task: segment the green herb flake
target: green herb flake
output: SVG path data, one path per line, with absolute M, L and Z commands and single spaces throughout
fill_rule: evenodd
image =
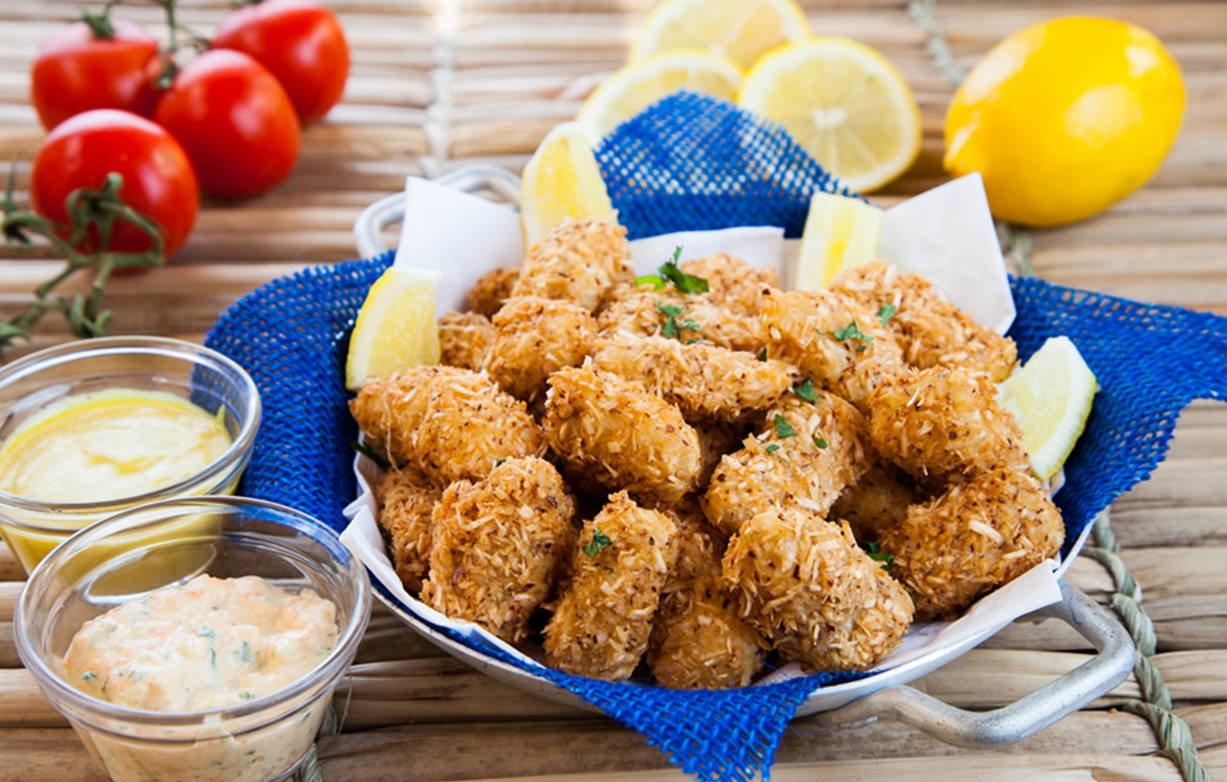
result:
M 672 258 L 664 263 L 659 269 L 660 276 L 672 283 L 679 292 L 689 294 L 706 292 L 710 289 L 708 282 L 705 278 L 683 272 L 678 264 L 682 250 L 682 246 L 676 246 Z
M 857 350 L 862 350 L 873 342 L 873 336 L 863 333 L 854 319 L 844 328 L 832 332 L 832 336 L 837 340 L 843 341 L 852 340 L 862 341 L 865 344 Z
M 762 347 L 757 355 L 758 360 L 761 362 L 766 362 L 768 357 L 767 354 L 767 347 Z
M 595 558 L 601 550 L 612 545 L 612 540 L 598 529 L 594 529 L 592 540 L 582 545 L 582 550 L 585 555 L 591 558 Z
M 793 387 L 792 391 L 798 397 L 806 401 L 813 402 L 818 402 L 818 397 L 811 379 L 806 379 L 801 383 Z
M 888 321 L 897 313 L 897 306 L 890 303 L 882 303 L 877 311 L 876 316 L 881 325 L 885 326 Z
M 658 291 L 663 290 L 666 286 L 666 282 L 660 275 L 643 275 L 635 279 L 634 284 L 636 288 L 646 285 L 650 285 L 654 291 Z
M 688 330 L 697 331 L 701 330 L 701 325 L 696 321 L 692 319 L 684 319 L 682 322 L 682 326 Z
M 771 443 L 766 448 L 766 452 L 769 454 L 773 454 L 783 461 L 788 462 L 787 456 L 777 452 L 781 451 L 781 446 L 777 443 Z
M 209 639 L 211 642 L 215 637 L 215 632 L 211 627 L 203 626 L 198 630 L 197 634 L 201 637 Z
M 241 646 L 240 650 L 236 654 L 239 660 L 249 663 L 254 662 L 250 646 L 248 642 L 244 641 Z
M 497 459 L 494 464 L 495 469 L 496 468 L 500 466 L 507 461 L 506 457 L 498 459 Z
M 244 690 L 239 693 L 239 697 L 243 700 L 250 700 L 256 698 L 255 694 L 248 690 Z
M 657 310 L 662 314 L 667 316 L 661 330 L 661 335 L 666 338 L 676 338 L 680 335 L 680 331 L 677 319 L 683 312 L 683 308 L 678 305 L 669 305 L 657 300 L 655 304 Z M 690 323 L 694 321 L 686 321 L 686 323 Z
M 700 338 L 696 338 L 689 339 L 684 343 L 687 345 L 691 345 L 702 342 L 704 341 Z
M 813 438 L 813 442 L 816 447 L 820 449 L 826 449 L 828 445 L 827 441 L 820 436 L 816 434 Z
M 216 660 L 216 651 L 211 647 L 209 650 L 210 665 L 215 671 L 217 667 Z
M 776 413 L 773 420 L 776 436 L 782 439 L 794 436 L 796 432 L 794 428 L 786 418 L 782 414 Z
M 655 305 L 657 310 L 663 314 L 674 317 L 679 316 L 683 313 L 683 308 L 678 305 L 668 305 L 661 301 L 657 301 Z
M 389 470 L 391 466 L 388 460 L 376 452 L 366 444 L 355 440 L 350 443 L 352 450 L 369 458 L 381 469 L 385 471 Z
M 96 680 L 97 674 L 91 671 L 86 671 L 81 677 L 83 681 L 89 682 Z
M 879 541 L 875 540 L 865 543 L 864 548 L 868 556 L 873 560 L 879 562 L 882 569 L 889 573 L 892 569 L 894 557 L 892 553 L 886 552 L 881 550 Z

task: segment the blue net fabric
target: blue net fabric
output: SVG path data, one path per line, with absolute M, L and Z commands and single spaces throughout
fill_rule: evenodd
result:
M 1177 308 L 1158 306 L 1052 285 L 1036 279 L 1010 280 L 1019 314 L 1011 333 L 1025 358 L 1049 336 L 1069 335 L 1102 384 L 1087 429 L 1066 466 L 1067 483 L 1057 497 L 1067 525 L 1067 545 L 1116 497 L 1146 477 L 1162 459 L 1179 412 L 1193 399 L 1227 397 L 1227 319 Z M 246 494 L 300 508 L 339 530 L 345 523 L 341 510 L 355 495 L 350 442 L 356 437 L 343 383 L 347 331 L 371 284 L 392 260 L 389 255 L 310 269 L 266 284 L 225 311 L 205 341 L 249 369 L 261 391 L 266 413 L 241 490 Z M 838 192 L 838 184 L 782 131 L 720 101 L 683 93 L 663 100 L 618 129 L 597 152 L 614 203 L 632 238 L 679 230 L 765 224 L 784 225 L 790 235 L 799 235 L 814 188 Z M 767 774 L 777 745 L 796 708 L 814 688 L 855 678 L 854 674 L 820 674 L 767 686 L 720 692 L 682 692 L 632 684 L 607 684 L 525 664 L 438 626 L 435 630 L 490 656 L 549 679 L 645 735 L 685 771 L 705 780 L 746 780 Z

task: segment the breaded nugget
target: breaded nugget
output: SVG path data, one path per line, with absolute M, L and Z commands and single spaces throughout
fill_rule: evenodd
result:
M 657 291 L 642 286 L 636 288 L 629 284 L 616 287 L 598 316 L 598 325 L 603 334 L 622 331 L 632 335 L 673 337 L 684 343 L 700 340 L 720 347 L 757 353 L 764 344 L 764 331 L 757 318 L 737 314 L 716 302 L 710 294 L 682 294 L 671 288 Z
M 614 493 L 596 517 L 585 524 L 572 558 L 572 575 L 545 630 L 546 663 L 569 673 L 613 681 L 628 679 L 648 645 L 653 617 L 657 611 L 662 589 L 677 558 L 677 527 L 668 515 L 638 506 L 625 491 Z
M 920 371 L 914 370 L 882 383 L 869 398 L 869 431 L 872 444 L 881 455 L 903 468 L 920 482 L 930 486 L 942 484 L 953 478 L 970 476 L 994 467 L 1029 463 L 1021 446 L 1022 435 L 1012 415 L 1002 409 L 996 401 L 996 389 L 988 375 L 961 367 L 935 367 Z
M 697 432 L 687 425 L 677 407 L 644 390 L 641 386 L 610 373 L 598 372 L 587 365 L 558 371 L 549 377 L 545 414 L 541 420 L 551 449 L 577 472 L 611 490 L 625 488 L 635 496 L 672 502 L 696 487 L 702 464 Z
M 883 380 L 897 375 L 905 369 L 899 345 L 870 312 L 849 297 L 827 290 L 808 290 L 783 293 L 777 290 L 769 290 L 763 295 L 760 317 L 766 336 L 769 356 L 794 364 L 821 386 L 846 398 L 863 411 L 868 394 Z
M 882 261 L 875 261 L 844 271 L 832 284 L 832 289 L 856 299 L 868 312 L 888 314 L 881 309 L 884 304 L 895 308 L 885 323 L 886 329 L 896 337 L 902 349 L 905 362 L 923 369 L 939 365 L 958 365 L 986 372 L 997 382 L 1007 379 L 1017 361 L 1016 346 L 1012 340 L 978 324 L 950 302 L 920 274 L 902 272 Z
M 779 283 L 775 270 L 755 267 L 735 256 L 722 252 L 701 259 L 686 261 L 680 264 L 680 269 L 685 273 L 706 279 L 712 300 L 737 314 L 748 316 L 757 316 L 764 287 L 778 287 Z
M 468 293 L 465 303 L 469 310 L 490 319 L 511 296 L 512 291 L 520 273 L 519 268 L 496 268 L 482 276 Z
M 702 344 L 685 345 L 677 340 L 660 337 L 641 337 L 619 332 L 597 339 L 593 353 L 593 367 L 599 371 L 607 371 L 637 382 L 651 392 L 678 406 L 687 418 L 735 419 L 748 412 L 768 408 L 799 379 L 799 373 L 791 365 L 775 360 L 761 361 L 753 354 Z
M 486 478 L 478 482 L 456 481 L 445 490 L 432 518 L 433 539 L 429 575 L 422 588 L 421 600 L 449 617 L 474 621 L 504 639 L 515 643 L 528 633 L 527 619 L 545 598 L 561 574 L 576 542 L 572 519 L 576 510 L 574 500 L 556 469 L 542 458 L 510 458 L 492 470 Z
M 477 371 L 481 370 L 495 338 L 495 328 L 486 316 L 473 312 L 448 312 L 439 321 L 440 364 Z
M 831 509 L 828 517 L 848 521 L 855 533 L 858 540 L 864 543 L 879 540 L 885 531 L 901 523 L 910 505 L 925 501 L 927 497 L 904 472 L 891 463 L 879 461 L 857 480 L 845 488 Z
M 421 366 L 385 378 L 368 380 L 350 403 L 350 411 L 376 452 L 383 453 L 393 464 L 418 468 L 437 486 L 445 486 L 455 480 L 484 478 L 500 459 L 542 455 L 546 447 L 544 435 L 521 402 L 498 388 L 486 375 L 453 367 Z
M 591 351 L 597 330 L 595 319 L 588 311 L 571 302 L 531 296 L 512 297 L 493 317 L 496 335 L 485 365 L 486 371 L 503 389 L 520 399 L 530 401 L 543 395 L 546 376 L 559 369 L 579 365 Z
M 983 594 L 1009 581 L 1059 551 L 1065 535 L 1061 514 L 1040 482 L 1025 468 L 996 468 L 973 477 L 969 482 L 952 484 L 945 494 L 927 503 L 910 507 L 903 522 L 882 534 L 881 550 L 894 554 L 893 572 L 915 597 L 918 618 L 954 617 Z
M 569 219 L 551 231 L 529 250 L 512 291 L 512 296 L 537 296 L 570 301 L 594 313 L 611 288 L 620 283 L 628 283 L 634 280 L 625 228 L 610 220 L 583 218 L 578 220 Z
M 857 546 L 848 525 L 828 523 L 822 516 L 795 505 L 769 509 L 751 518 L 730 541 L 723 560 L 723 577 L 744 619 L 757 628 L 785 658 L 800 662 L 804 668 L 814 671 L 868 670 L 898 647 L 912 620 L 914 605 L 903 588 L 883 571 L 880 565 Z
M 432 543 L 432 513 L 441 496 L 440 491 L 428 485 L 425 476 L 412 469 L 398 470 L 392 469 L 385 474 L 376 491 L 380 506 L 378 524 L 387 533 L 393 563 L 396 571 L 406 589 L 414 593 L 419 591 L 428 572 Z
M 871 465 L 873 457 L 867 443 L 863 418 L 851 404 L 831 393 L 817 392 L 817 402 L 810 402 L 790 394 L 767 413 L 765 427 L 757 437 L 747 437 L 741 449 L 724 457 L 716 469 L 700 502 L 708 521 L 728 536 L 734 534 L 747 519 L 777 503 L 798 503 L 819 513 L 825 513 L 834 503 L 845 486 L 859 478 Z

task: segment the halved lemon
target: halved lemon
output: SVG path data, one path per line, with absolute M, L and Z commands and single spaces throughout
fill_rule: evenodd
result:
M 859 192 L 871 191 L 895 179 L 910 167 L 920 151 L 922 131 L 918 106 L 909 87 L 895 67 L 875 50 L 850 39 L 826 36 L 782 46 L 762 58 L 745 77 L 738 98 L 739 104 L 783 125 L 795 140 L 847 186 Z
M 631 46 L 629 61 L 635 63 L 662 52 L 678 49 L 698 49 L 733 60 L 741 69 L 748 69 L 765 53 L 782 44 L 803 39 L 810 35 L 810 29 L 803 12 L 792 0 L 667 0 L 657 6 L 648 17 Z
M 605 135 L 652 103 L 682 88 L 690 89 L 730 100 L 735 98 L 742 79 L 741 69 L 730 59 L 698 50 L 678 50 L 655 55 L 616 71 L 592 93 L 581 108 L 577 119 L 594 131 L 598 138 Z
M 1031 458 L 1033 470 L 1041 480 L 1047 480 L 1064 464 L 1085 427 L 1098 387 L 1095 376 L 1069 338 L 1061 336 L 1048 339 L 1025 364 L 999 385 L 998 397 L 1000 404 L 1014 415 L 1023 432 L 1023 446 Z
M 438 330 L 435 314 L 435 294 L 440 277 L 439 272 L 418 267 L 394 265 L 381 275 L 372 286 L 356 318 L 346 362 L 346 388 L 357 391 L 367 378 L 382 377 L 420 365 L 438 363 L 440 356 Z
M 837 275 L 844 270 L 873 260 L 877 254 L 883 215 L 883 210 L 854 198 L 818 191 L 812 196 L 803 234 L 794 286 L 798 289 L 826 288 Z
M 614 219 L 615 213 L 593 152 L 585 126 L 578 122 L 567 122 L 554 127 L 542 141 L 523 170 L 521 197 L 521 220 L 526 248 L 531 247 L 547 233 L 569 218 L 592 217 Z

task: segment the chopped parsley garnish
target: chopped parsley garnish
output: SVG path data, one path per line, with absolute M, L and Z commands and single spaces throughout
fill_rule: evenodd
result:
M 868 556 L 875 561 L 879 562 L 883 570 L 890 572 L 893 566 L 894 554 L 881 550 L 879 540 L 866 542 L 864 548 Z
M 678 319 L 683 313 L 683 308 L 679 305 L 670 305 L 658 300 L 654 307 L 662 314 L 667 316 L 661 330 L 661 335 L 666 338 L 678 338 L 682 327 L 697 332 L 701 327 L 697 322 L 691 319 L 684 319 L 679 323 Z
M 781 446 L 777 443 L 768 444 L 765 450 L 769 454 L 777 454 L 778 458 L 786 462 L 788 461 L 787 457 L 782 454 L 776 453 L 781 450 Z
M 864 343 L 856 348 L 859 353 L 864 350 L 873 342 L 873 336 L 863 333 L 854 319 L 849 325 L 842 329 L 831 332 L 834 338 L 841 341 L 854 340 Z
M 594 529 L 593 538 L 582 546 L 583 553 L 589 557 L 594 558 L 598 555 L 600 551 L 612 544 L 612 540 L 598 529 Z
M 97 674 L 91 671 L 87 671 L 81 675 L 82 680 L 87 681 L 93 681 L 97 679 Z
M 667 283 L 672 283 L 679 292 L 686 294 L 708 292 L 709 284 L 705 278 L 683 272 L 678 264 L 682 248 L 676 245 L 672 258 L 660 266 L 656 275 L 646 275 L 636 278 L 634 286 L 649 285 L 656 291 L 663 290 Z
M 215 631 L 211 628 L 206 626 L 202 626 L 198 631 L 198 635 L 208 639 L 213 640 L 215 636 Z
M 355 440 L 350 443 L 352 449 L 356 452 L 366 456 L 377 464 L 382 470 L 387 471 L 391 466 L 387 459 L 375 451 L 368 445 Z
M 688 330 L 697 331 L 701 329 L 700 324 L 692 319 L 684 319 L 682 322 L 682 326 Z
M 828 442 L 819 435 L 813 435 L 813 442 L 816 447 L 820 449 L 826 449 L 828 446 Z
M 686 345 L 690 345 L 698 343 L 703 342 L 702 338 L 696 338 L 698 337 L 689 339 L 685 342 Z
M 806 401 L 813 402 L 818 402 L 818 397 L 811 379 L 806 379 L 801 383 L 793 387 L 792 391 L 798 397 Z
M 794 428 L 786 418 L 781 414 L 774 414 L 773 423 L 777 437 L 782 439 L 794 436 L 796 432 Z
M 757 355 L 758 360 L 762 362 L 767 362 L 767 347 L 762 347 Z
M 500 466 L 507 461 L 506 457 L 498 459 L 497 459 L 494 464 L 495 469 L 496 468 Z
M 876 316 L 881 325 L 885 326 L 888 321 L 897 313 L 897 306 L 890 303 L 882 303 L 877 311 Z
M 249 643 L 244 641 L 236 655 L 241 661 L 250 663 L 254 661 Z

